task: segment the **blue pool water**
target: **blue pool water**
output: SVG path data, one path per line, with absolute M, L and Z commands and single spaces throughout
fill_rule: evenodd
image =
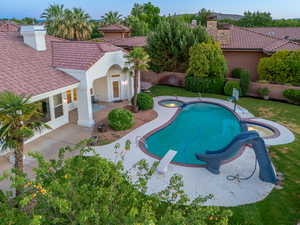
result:
M 232 112 L 218 105 L 206 103 L 195 103 L 193 104 L 189 104 L 182 108 L 182 109 L 173 122 L 150 136 L 145 141 L 145 148 L 151 153 L 161 158 L 171 149 L 177 151 L 177 154 L 173 160 L 173 162 L 197 165 L 205 163 L 195 159 L 195 153 L 205 154 L 206 150 L 215 151 L 219 150 L 229 144 L 234 137 L 241 132 L 241 127 L 239 121 Z

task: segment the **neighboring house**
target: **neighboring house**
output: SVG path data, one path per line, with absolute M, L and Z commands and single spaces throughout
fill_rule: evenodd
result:
M 7 20 L 4 20 L 0 21 L 0 32 L 17 32 L 19 29 L 19 25 L 18 25 L 15 23 L 11 21 Z
M 78 124 L 82 126 L 90 127 L 94 125 L 92 95 L 94 100 L 110 102 L 130 98 L 133 92 L 133 82 L 128 73 L 123 72 L 126 51 L 109 43 L 66 41 L 47 35 L 43 26 L 22 26 L 20 32 L 0 32 L 0 92 L 7 90 L 20 94 L 32 95 L 33 102 L 42 102 L 43 121 L 48 123 L 53 129 L 57 128 L 69 122 L 69 111 L 77 108 L 78 116 Z M 36 137 L 42 134 L 37 134 Z
M 300 50 L 300 44 L 289 40 L 264 34 L 259 32 L 252 29 L 239 27 L 227 24 L 222 25 L 218 26 L 217 20 L 213 19 L 207 22 L 207 31 L 214 39 L 219 41 L 225 57 L 229 68 L 230 73 L 234 68 L 239 67 L 243 68 L 247 70 L 251 73 L 251 77 L 253 81 L 259 79 L 258 77 L 257 66 L 259 62 L 260 58 L 272 55 L 274 53 L 281 50 Z
M 256 32 L 265 34 L 266 35 L 282 39 L 286 39 L 292 41 L 300 42 L 300 27 L 255 27 L 253 28 L 249 28 L 249 30 Z
M 119 24 L 111 24 L 113 25 L 109 25 L 101 27 L 99 29 L 103 34 L 104 35 L 104 39 L 115 39 L 126 38 L 130 37 L 130 29 L 127 27 L 123 25 Z

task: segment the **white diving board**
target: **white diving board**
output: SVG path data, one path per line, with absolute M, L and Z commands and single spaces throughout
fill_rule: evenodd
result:
M 168 170 L 168 166 L 177 153 L 177 151 L 171 150 L 169 150 L 162 159 L 161 159 L 159 164 L 157 168 L 157 171 L 162 174 L 166 173 Z

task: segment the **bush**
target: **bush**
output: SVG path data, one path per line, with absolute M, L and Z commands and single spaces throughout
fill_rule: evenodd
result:
M 233 90 L 235 88 L 239 90 L 241 93 L 240 84 L 238 81 L 227 81 L 225 85 L 224 90 L 225 95 L 232 96 Z
M 259 91 L 258 92 L 261 97 L 265 97 L 269 95 L 270 91 L 268 88 L 261 88 L 257 90 Z
M 247 93 L 249 88 L 250 82 L 250 73 L 248 71 L 244 70 L 242 70 L 240 74 L 240 85 L 242 94 L 244 97 Z
M 263 80 L 267 80 L 276 83 L 300 83 L 300 51 L 291 51 L 283 50 L 285 51 L 280 51 L 274 54 L 270 57 L 262 58 L 259 63 L 258 68 L 259 78 Z
M 110 127 L 114 130 L 120 131 L 121 130 L 125 130 L 131 128 L 134 123 L 133 114 L 129 111 L 125 109 L 113 109 L 108 115 L 108 122 Z
M 137 104 L 139 108 L 139 109 L 144 110 L 152 109 L 154 104 L 153 97 L 150 95 L 146 93 L 139 93 L 137 96 Z
M 210 42 L 206 43 L 202 43 L 194 45 L 190 50 L 189 66 L 187 72 L 187 76 L 198 76 L 203 78 L 222 79 L 226 76 L 227 70 L 227 66 L 224 55 L 219 44 L 214 42 Z
M 283 92 L 283 96 L 290 100 L 292 102 L 298 104 L 300 104 L 300 90 L 290 89 L 288 89 Z
M 202 93 L 206 93 L 223 94 L 224 87 L 224 83 L 225 83 L 223 79 L 214 79 L 204 78 L 197 76 L 186 76 L 185 79 L 185 88 L 190 91 L 195 92 Z
M 240 74 L 241 76 L 242 71 L 245 71 L 241 68 L 234 68 L 231 73 L 232 77 L 235 78 L 240 79 Z

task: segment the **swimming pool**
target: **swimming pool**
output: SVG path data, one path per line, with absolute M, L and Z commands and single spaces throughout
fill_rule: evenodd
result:
M 242 131 L 242 128 L 239 120 L 234 113 L 224 107 L 216 104 L 199 102 L 197 103 L 190 103 L 181 108 L 173 121 L 166 126 L 155 132 L 148 135 L 146 135 L 143 148 L 149 154 L 156 158 L 161 158 L 170 150 L 174 150 L 178 152 L 172 162 L 189 166 L 200 166 L 206 164 L 195 158 L 195 153 L 205 154 L 206 150 L 217 151 L 229 144 L 234 137 Z

